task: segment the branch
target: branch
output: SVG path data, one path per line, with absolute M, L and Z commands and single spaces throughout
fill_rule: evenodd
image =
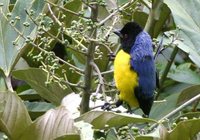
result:
M 175 46 L 173 51 L 170 57 L 170 59 L 167 64 L 162 75 L 160 82 L 160 87 L 161 85 L 160 90 L 168 74 L 172 64 L 175 58 L 177 53 L 178 53 L 179 48 L 176 46 Z
M 85 87 L 82 98 L 80 106 L 80 110 L 81 114 L 82 114 L 89 111 L 89 102 L 91 93 L 92 83 L 92 76 L 93 70 L 91 64 L 94 60 L 94 56 L 95 46 L 96 45 L 95 42 L 92 41 L 88 47 L 86 61 L 85 74 L 84 79 Z M 91 9 L 92 10 L 91 13 L 91 17 L 90 17 L 93 22 L 95 22 L 97 21 L 98 13 L 98 5 L 93 5 Z M 95 28 L 94 26 L 90 32 L 90 34 L 89 36 L 94 38 L 95 40 L 97 36 L 97 28 L 95 25 Z
M 152 8 L 150 12 L 145 26 L 144 30 L 148 32 L 152 37 L 153 35 L 154 28 L 156 21 L 159 19 L 157 19 L 160 13 L 159 11 L 163 3 L 163 0 L 154 0 L 156 1 L 152 2 Z

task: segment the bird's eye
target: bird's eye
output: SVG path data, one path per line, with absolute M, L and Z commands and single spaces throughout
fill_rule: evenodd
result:
M 123 38 L 126 39 L 128 38 L 128 35 L 126 34 L 124 34 Z

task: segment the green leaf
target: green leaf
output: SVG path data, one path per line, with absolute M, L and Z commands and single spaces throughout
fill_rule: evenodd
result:
M 167 130 L 161 123 L 156 129 L 155 131 L 149 134 L 148 134 L 141 136 L 136 136 L 136 140 L 156 140 L 154 139 L 159 140 L 165 140 L 166 139 L 166 135 L 168 134 Z
M 6 83 L 4 77 L 1 72 L 0 70 L 0 91 L 6 91 L 7 90 Z
M 40 69 L 36 68 L 28 68 L 30 69 L 23 70 L 19 70 L 15 71 L 12 73 L 15 78 L 26 81 L 40 96 L 56 105 L 58 105 L 60 104 L 63 97 L 72 92 L 70 88 L 71 87 L 67 87 L 67 89 L 62 89 L 58 83 L 51 83 L 47 85 L 45 83 L 47 79 L 47 73 L 44 71 Z
M 70 134 L 68 135 L 62 136 L 55 139 L 56 140 L 80 140 L 80 136 L 76 134 Z
M 176 101 L 178 97 L 178 94 L 172 94 L 172 95 L 166 98 L 165 97 L 165 101 L 164 99 L 163 102 L 158 103 L 154 103 L 153 107 L 152 108 L 150 117 L 155 119 L 159 119 L 163 117 L 164 116 L 169 113 L 176 108 Z
M 37 14 L 42 11 L 44 5 L 44 1 L 42 0 L 35 0 L 34 2 L 31 0 L 27 0 L 25 1 L 21 0 L 17 0 L 14 6 L 10 17 L 6 16 L 9 13 L 8 8 L 8 2 L 10 1 L 3 1 L 4 6 L 3 11 L 4 9 L 4 13 L 0 12 L 0 67 L 3 71 L 6 76 L 8 76 L 20 57 L 21 54 L 25 48 L 24 47 L 26 43 L 25 42 L 24 38 L 23 38 L 13 29 L 16 28 L 19 32 L 23 32 L 23 36 L 29 36 L 34 39 L 35 35 L 36 35 L 35 28 L 36 27 L 34 23 L 30 22 L 30 20 L 27 15 L 24 9 L 30 10 L 28 9 L 31 8 L 36 12 L 35 15 L 39 15 Z M 12 20 L 16 22 L 13 28 L 10 24 L 11 19 Z M 29 22 L 30 26 L 28 27 L 23 26 L 24 22 Z M 16 16 L 20 18 L 20 20 L 15 20 Z
M 156 102 L 154 103 L 150 113 L 150 118 L 152 118 L 158 120 L 160 119 L 169 113 L 177 107 L 177 104 L 176 103 L 178 98 L 180 94 L 184 89 L 188 88 L 189 85 L 183 84 L 176 84 L 178 85 L 174 85 L 165 89 L 166 90 L 161 93 L 162 97 L 163 96 L 164 100 L 161 101 L 163 102 Z
M 107 50 L 104 46 L 103 48 L 103 45 L 99 45 L 99 48 L 98 48 L 101 53 L 102 53 L 100 58 L 95 60 L 95 62 L 100 70 L 101 71 L 105 71 L 107 68 L 109 61 L 109 56 L 108 58 L 109 53 L 108 48 Z M 95 54 L 94 57 L 97 58 L 101 55 L 99 55 Z
M 42 116 L 37 119 L 31 124 L 29 128 L 27 128 L 20 140 L 45 140 L 54 139 L 70 134 L 77 134 L 77 131 L 74 125 L 74 121 L 71 117 L 71 115 L 69 111 L 62 106 L 59 107 L 55 109 L 52 109 L 48 111 Z
M 200 125 L 200 119 L 194 119 L 190 120 L 186 120 L 179 123 L 177 125 L 172 131 L 167 131 L 167 130 L 163 125 L 159 125 L 154 132 L 143 136 L 138 136 L 137 135 L 136 140 L 168 140 L 190 140 L 194 138 L 194 137 L 200 130 L 199 123 Z
M 140 26 L 145 27 L 146 22 L 148 17 L 148 14 L 144 12 L 138 11 L 137 10 L 134 14 L 134 19 Z
M 14 140 L 18 140 L 21 135 L 23 134 L 27 127 L 31 124 L 31 120 L 27 110 L 20 98 L 17 96 L 15 92 L 11 92 L 7 91 L 8 92 L 0 92 L 0 100 L 4 102 L 4 107 L 3 111 L 0 116 L 0 128 L 10 139 Z
M 115 128 L 111 128 L 108 132 L 106 136 L 106 140 L 116 140 L 117 139 L 117 135 L 115 131 L 116 131 Z
M 175 69 L 176 70 L 170 72 L 168 75 L 168 77 L 176 81 L 184 83 L 193 84 L 199 84 L 200 82 L 200 75 L 196 72 L 191 70 L 190 67 L 191 64 L 189 63 L 185 63 L 180 65 Z
M 100 129 L 114 127 L 119 126 L 126 125 L 130 123 L 143 123 L 147 122 L 152 123 L 156 123 L 156 121 L 155 120 L 139 117 L 135 117 L 132 115 L 124 114 L 120 114 L 112 112 L 96 111 L 91 111 L 89 112 L 84 114 L 75 120 L 78 121 L 82 120 L 91 124 L 92 124 L 95 129 Z
M 126 0 L 118 0 L 118 4 L 121 5 L 126 3 L 130 1 Z
M 64 77 L 63 70 L 67 71 L 65 73 L 69 82 L 73 83 L 77 83 L 80 79 L 81 75 L 80 77 L 80 74 L 78 74 L 74 71 L 70 69 L 72 67 L 68 66 L 70 65 L 64 64 L 57 70 L 56 69 L 56 73 L 59 74 L 60 77 Z M 73 61 L 70 61 L 71 64 L 74 64 Z
M 186 120 L 179 123 L 177 125 L 173 131 L 169 133 L 169 134 L 166 139 L 169 140 L 188 140 L 193 139 L 195 135 L 199 132 L 200 132 L 200 126 L 199 128 L 200 120 L 200 119 L 193 119 L 189 120 Z
M 167 23 L 169 24 L 165 25 L 166 21 L 170 18 L 170 9 L 164 4 L 163 4 L 160 10 L 159 19 L 160 20 L 157 20 L 154 26 L 155 26 L 154 29 L 153 33 L 153 37 L 157 37 L 160 33 L 161 31 L 166 30 L 167 30 L 168 26 L 172 26 L 171 24 L 173 23 Z
M 178 45 L 179 43 L 178 47 L 187 53 L 188 53 L 189 57 L 194 63 L 200 67 L 200 51 L 199 53 L 200 45 L 200 39 L 199 41 L 200 35 L 200 24 L 199 19 L 200 21 L 199 14 L 200 2 L 197 0 L 193 0 L 192 2 L 187 0 L 172 0 L 174 1 L 168 0 L 164 0 L 164 1 L 170 9 L 174 19 L 175 23 L 177 27 L 180 27 L 179 37 L 183 39 L 184 40 L 183 43 L 181 41 L 177 41 Z
M 3 3 L 3 7 L 0 8 L 2 8 L 2 12 L 8 13 L 6 12 L 8 12 L 9 0 L 2 0 L 1 3 Z M 0 18 L 1 20 L 1 15 Z
M 27 106 L 26 107 L 28 110 L 32 120 L 34 120 L 45 113 L 47 111 L 50 109 L 55 108 L 55 106 L 50 103 L 44 102 L 30 102 L 26 101 L 23 103 Z
M 65 8 L 74 12 L 77 13 L 81 10 L 82 3 L 81 0 L 72 0 L 74 1 L 70 1 L 65 4 L 64 7 Z M 78 19 L 78 16 L 72 15 L 74 14 L 69 14 L 69 12 L 67 12 L 63 11 L 63 14 L 66 15 L 67 18 L 65 18 L 64 22 L 66 25 L 66 27 L 70 27 L 71 23 L 71 21 Z
M 191 119 L 199 118 L 200 116 L 200 112 L 190 112 L 185 114 L 184 114 L 179 117 L 178 116 L 178 120 L 177 118 L 176 121 L 177 125 L 179 122 L 183 121 L 183 118 L 187 118 L 188 120 Z
M 177 105 L 180 105 L 187 101 L 195 96 L 199 94 L 200 89 L 200 85 L 194 85 L 196 86 L 192 86 L 188 88 L 187 88 L 181 92 L 181 93 L 178 98 L 177 103 Z
M 27 89 L 29 90 L 26 90 L 18 94 L 18 95 L 21 99 L 30 101 L 33 100 L 38 100 L 42 98 L 37 94 L 37 92 L 36 91 L 32 89 Z
M 81 137 L 81 140 L 93 140 L 93 136 L 94 130 L 92 129 L 92 125 L 83 121 L 78 121 L 80 122 L 76 122 L 75 125 L 78 129 Z
M 29 111 L 36 112 L 45 112 L 50 109 L 55 108 L 55 106 L 50 103 L 44 102 L 29 102 L 28 101 L 24 102 L 24 103 Z

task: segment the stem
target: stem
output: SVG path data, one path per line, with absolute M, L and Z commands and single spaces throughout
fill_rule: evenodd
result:
M 160 85 L 160 88 L 157 95 L 156 94 L 156 98 L 157 100 L 160 94 L 160 90 L 161 92 L 164 83 L 166 79 L 172 64 L 175 58 L 177 53 L 178 53 L 179 48 L 176 46 L 175 47 L 170 57 L 170 59 L 167 64 L 161 77 L 159 85 Z
M 199 99 L 198 102 L 197 100 L 193 107 L 192 111 L 196 111 L 199 103 L 200 101 Z
M 163 120 L 167 118 L 171 117 L 178 112 L 189 105 L 196 101 L 200 99 L 200 94 L 199 94 L 195 96 L 180 106 L 168 114 L 162 118 L 160 119 Z
M 6 76 L 5 80 L 6 84 L 8 90 L 12 92 L 14 91 L 11 83 L 11 76 Z
M 161 122 L 166 119 L 171 117 L 176 114 L 176 113 L 180 111 L 184 108 L 188 106 L 194 102 L 199 100 L 200 98 L 200 94 L 199 94 L 195 96 L 180 106 L 172 111 L 168 114 L 159 120 L 158 122 Z M 150 128 L 149 130 L 153 130 L 158 124 L 153 124 Z
M 89 103 L 90 97 L 91 93 L 90 95 L 92 84 L 92 73 L 93 69 L 91 64 L 93 63 L 94 59 L 95 44 L 96 44 L 95 42 L 91 41 L 89 46 L 88 49 L 86 59 L 85 76 L 84 78 L 85 86 L 83 93 L 83 94 L 80 106 L 80 113 L 82 114 L 89 111 Z M 92 10 L 91 14 L 91 18 L 93 22 L 95 22 L 97 21 L 98 11 L 98 7 L 97 5 L 93 5 L 91 9 Z M 97 35 L 97 28 L 95 27 L 91 30 L 90 35 L 90 37 L 96 39 Z

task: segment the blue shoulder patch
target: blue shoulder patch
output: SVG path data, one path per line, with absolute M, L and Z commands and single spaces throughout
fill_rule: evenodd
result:
M 156 87 L 156 73 L 154 61 L 153 52 L 152 42 L 151 38 L 148 33 L 147 33 L 144 31 L 137 35 L 135 42 L 130 51 L 131 59 L 130 63 L 133 70 L 137 72 L 139 79 L 139 87 L 141 93 L 139 93 L 139 96 L 142 96 L 146 98 L 154 96 L 153 95 L 154 91 Z

